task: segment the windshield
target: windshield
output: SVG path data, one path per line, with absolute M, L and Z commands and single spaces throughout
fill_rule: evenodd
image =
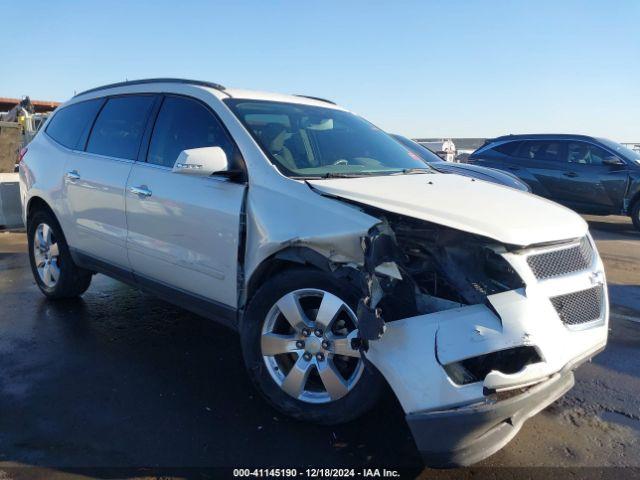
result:
M 384 132 L 365 120 L 353 114 L 335 109 L 279 102 L 233 99 L 225 99 L 226 103 L 249 131 L 273 163 L 287 176 L 298 178 L 320 178 L 325 177 L 379 175 L 410 171 L 414 169 L 429 170 L 424 161 Z
M 609 148 L 614 151 L 619 155 L 628 160 L 633 161 L 640 164 L 640 153 L 636 151 L 630 149 L 620 144 L 608 139 L 601 138 L 599 141 Z
M 420 144 L 408 138 L 401 135 L 395 134 L 391 134 L 392 138 L 393 137 L 401 143 L 411 151 L 423 159 L 424 161 L 432 163 L 441 163 L 445 161 L 436 154 L 427 148 Z

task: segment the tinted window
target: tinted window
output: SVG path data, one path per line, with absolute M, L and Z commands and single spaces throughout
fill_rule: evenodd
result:
M 514 154 L 521 142 L 508 142 L 501 144 L 494 147 L 491 149 L 498 152 L 509 156 L 514 155 Z
M 568 154 L 567 159 L 569 163 L 573 163 L 589 165 L 603 165 L 603 159 L 607 157 L 611 157 L 612 155 L 601 148 L 594 145 L 582 142 L 568 142 Z
M 132 160 L 136 159 L 140 143 L 146 124 L 147 117 L 154 100 L 154 96 L 123 96 L 109 99 L 99 115 L 91 133 L 87 147 L 87 151 L 93 153 Z
M 46 133 L 56 141 L 66 147 L 74 149 L 78 147 L 78 142 L 86 128 L 89 128 L 103 100 L 97 99 L 71 105 L 58 110 L 47 126 Z
M 156 120 L 147 157 L 147 162 L 168 167 L 173 167 L 181 151 L 194 148 L 217 146 L 222 148 L 230 161 L 233 157 L 233 146 L 221 125 L 211 112 L 201 104 L 193 100 L 177 97 L 166 97 Z
M 516 155 L 522 158 L 538 160 L 556 161 L 560 159 L 560 143 L 557 141 L 523 141 Z
M 632 150 L 620 144 L 607 139 L 601 138 L 600 142 L 617 154 L 622 157 L 640 164 L 640 151 Z

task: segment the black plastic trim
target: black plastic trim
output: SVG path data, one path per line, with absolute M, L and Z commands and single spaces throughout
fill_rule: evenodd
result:
M 75 263 L 83 268 L 105 275 L 157 296 L 168 302 L 190 311 L 196 314 L 215 321 L 237 332 L 238 328 L 238 312 L 236 308 L 168 285 L 122 268 L 108 263 L 91 255 L 74 248 L 70 247 L 70 252 Z
M 406 418 L 419 451 L 422 455 L 426 465 L 434 467 L 450 467 L 467 466 L 486 458 L 499 450 L 515 436 L 527 419 L 534 415 L 570 390 L 574 384 L 574 377 L 571 371 L 557 374 L 517 396 L 494 403 L 485 403 L 443 411 L 409 413 Z

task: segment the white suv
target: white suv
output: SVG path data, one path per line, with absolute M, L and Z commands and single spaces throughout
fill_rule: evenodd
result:
M 467 177 L 437 173 L 390 136 L 358 116 L 322 99 L 229 89 L 207 82 L 156 78 L 105 86 L 79 94 L 58 109 L 30 144 L 20 163 L 21 190 L 33 275 L 43 294 L 52 299 L 82 295 L 96 272 L 107 274 L 239 330 L 246 367 L 255 385 L 277 409 L 296 418 L 328 424 L 349 421 L 370 409 L 386 381 L 400 401 L 417 445 L 429 465 L 471 464 L 497 451 L 513 437 L 526 420 L 572 387 L 573 369 L 606 346 L 608 303 L 603 267 L 584 221 L 570 210 L 530 194 Z

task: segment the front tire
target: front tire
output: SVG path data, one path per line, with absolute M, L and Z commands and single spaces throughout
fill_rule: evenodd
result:
M 51 299 L 73 298 L 83 294 L 89 287 L 92 277 L 92 273 L 76 266 L 70 254 L 63 232 L 54 216 L 49 211 L 39 210 L 29 217 L 27 232 L 30 264 L 36 283 L 45 296 Z
M 351 350 L 350 341 L 357 327 L 357 319 L 354 313 L 357 302 L 357 294 L 350 286 L 341 282 L 329 273 L 312 270 L 288 270 L 272 278 L 259 289 L 250 301 L 241 325 L 241 342 L 245 363 L 252 381 L 265 398 L 280 412 L 297 419 L 322 424 L 339 424 L 355 419 L 370 409 L 377 401 L 383 385 L 380 375 L 364 361 L 359 351 Z

